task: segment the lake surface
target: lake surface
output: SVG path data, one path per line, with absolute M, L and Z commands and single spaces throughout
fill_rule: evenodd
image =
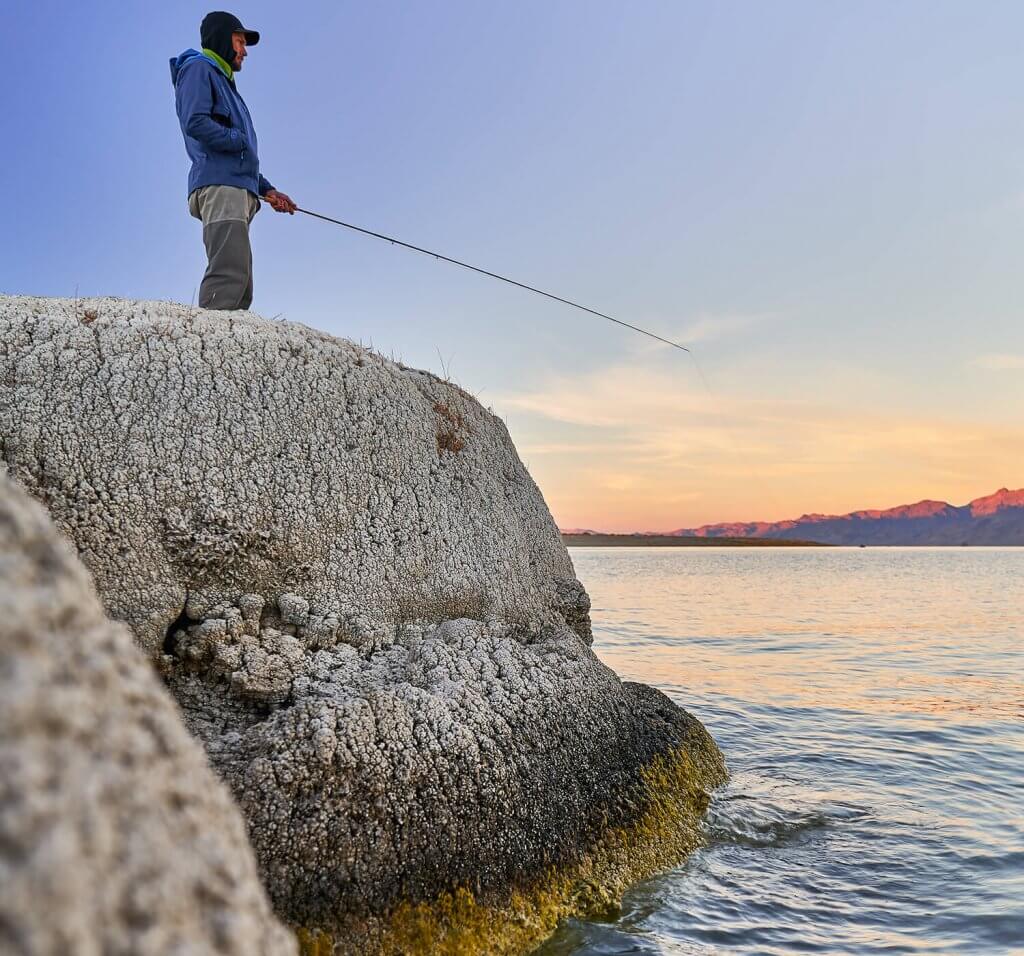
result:
M 545 956 L 575 954 L 1024 953 L 1024 549 L 591 549 L 571 550 L 578 575 L 592 596 L 596 652 L 624 678 L 655 684 L 703 720 L 726 754 L 732 781 L 714 795 L 706 824 L 706 844 L 677 869 L 631 890 L 615 923 L 569 922 L 539 951 Z

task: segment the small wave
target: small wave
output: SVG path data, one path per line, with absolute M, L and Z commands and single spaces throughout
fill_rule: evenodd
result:
M 825 813 L 811 813 L 799 819 L 753 819 L 738 815 L 734 816 L 719 812 L 709 816 L 705 828 L 709 840 L 714 843 L 728 843 L 765 848 L 786 845 L 799 835 L 808 831 L 827 827 L 830 823 Z
M 705 820 L 705 833 L 710 843 L 725 843 L 762 848 L 779 847 L 792 843 L 808 833 L 866 816 L 864 808 L 822 801 L 822 795 L 782 781 L 771 781 L 757 775 L 748 774 L 732 780 L 728 786 L 714 796 Z

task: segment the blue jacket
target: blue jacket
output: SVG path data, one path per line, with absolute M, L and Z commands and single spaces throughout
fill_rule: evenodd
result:
M 170 61 L 171 78 L 176 92 L 176 108 L 191 165 L 188 181 L 188 193 L 207 185 L 226 185 L 242 187 L 259 196 L 274 188 L 260 173 L 256 137 L 250 114 L 242 98 L 218 64 L 199 51 L 189 49 Z

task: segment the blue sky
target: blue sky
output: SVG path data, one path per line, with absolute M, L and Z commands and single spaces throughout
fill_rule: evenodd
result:
M 530 0 L 501 4 L 248 2 L 230 9 L 264 35 L 238 79 L 259 131 L 263 172 L 302 205 L 465 258 L 690 343 L 709 383 L 706 389 L 686 356 L 564 307 L 313 220 L 262 211 L 252 227 L 257 281 L 254 308 L 361 340 L 410 363 L 450 373 L 503 417 L 560 523 L 626 530 L 883 506 L 930 496 L 962 502 L 1003 485 L 1024 486 L 1024 269 L 1024 118 L 1021 106 L 1024 4 L 1004 2 L 737 2 Z M 13 2 L 2 37 L 7 226 L 0 251 L 0 292 L 191 300 L 204 266 L 199 227 L 185 209 L 186 160 L 174 112 L 167 60 L 197 40 L 205 7 L 190 4 Z

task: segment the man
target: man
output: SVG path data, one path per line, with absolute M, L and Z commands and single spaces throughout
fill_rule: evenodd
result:
M 190 214 L 203 222 L 203 237 L 209 262 L 199 290 L 199 306 L 214 309 L 247 309 L 253 300 L 253 280 L 249 225 L 259 208 L 260 196 L 277 211 L 293 214 L 297 205 L 286 195 L 276 190 L 259 170 L 256 136 L 248 109 L 237 90 L 234 75 L 241 70 L 249 46 L 257 45 L 260 33 L 245 28 L 237 17 L 225 12 L 212 12 L 203 19 L 200 30 L 202 52 L 190 48 L 169 62 L 176 95 L 176 108 L 191 165 L 188 183 Z

